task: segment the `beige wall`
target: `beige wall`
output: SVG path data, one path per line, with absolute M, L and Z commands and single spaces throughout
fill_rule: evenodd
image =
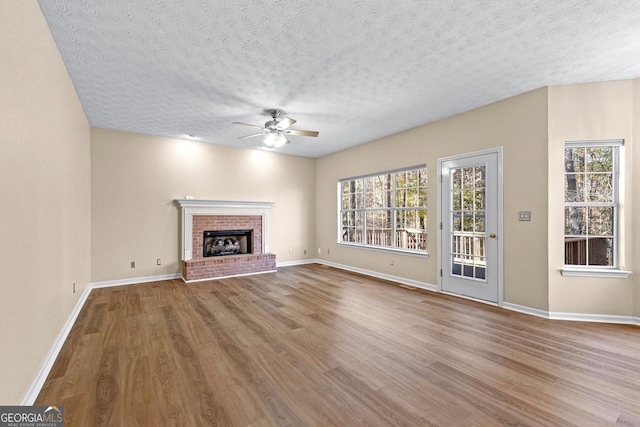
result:
M 635 164 L 633 179 L 634 184 L 631 190 L 632 208 L 635 215 L 631 216 L 633 223 L 633 229 L 630 235 L 633 242 L 632 251 L 629 255 L 632 259 L 634 270 L 632 277 L 634 284 L 634 316 L 640 320 L 640 218 L 640 148 L 634 147 L 634 143 L 630 143 L 626 148 L 626 155 L 630 157 Z M 633 119 L 633 141 L 640 141 L 640 79 L 635 79 L 633 83 L 634 102 L 632 115 Z
M 68 319 L 79 297 L 90 281 L 90 128 L 36 0 L 0 1 L 0 164 L 0 272 L 0 395 L 0 405 L 13 405 L 20 401 L 42 364 L 52 344 Z M 73 283 L 77 284 L 77 293 L 73 294 Z
M 462 114 L 318 159 L 316 187 L 317 223 L 316 240 L 323 253 L 319 257 L 328 261 L 435 285 L 437 281 L 437 158 L 502 146 L 504 158 L 504 276 L 505 282 L 504 301 L 544 310 L 548 310 L 547 270 L 547 88 L 524 94 Z M 428 193 L 428 259 L 376 251 L 337 246 L 337 181 L 342 178 L 420 164 L 427 163 L 429 184 Z M 534 219 L 530 222 L 518 222 L 518 212 L 522 210 L 530 210 Z M 394 266 L 390 265 L 389 258 L 394 258 Z
M 92 133 L 91 153 L 92 161 L 92 282 L 180 273 L 180 209 L 173 201 L 191 194 L 195 199 L 275 202 L 270 211 L 270 252 L 275 253 L 279 263 L 313 258 L 315 223 L 315 163 L 313 159 L 282 155 L 271 152 L 233 148 L 186 140 L 165 138 L 93 128 Z M 162 258 L 163 266 L 155 265 L 158 258 Z M 134 270 L 130 266 L 131 261 L 136 261 L 137 266 Z
M 633 271 L 638 269 L 638 217 L 638 184 L 640 180 L 640 151 L 633 148 L 634 116 L 634 88 L 638 83 L 631 80 L 623 81 L 557 86 L 549 88 L 549 263 L 550 311 L 559 312 L 622 315 L 631 316 L 634 312 L 634 275 L 627 279 L 585 277 L 565 277 L 560 274 L 564 260 L 564 187 L 558 183 L 563 183 L 564 157 L 564 141 L 583 140 L 625 139 L 624 184 L 621 205 L 622 220 L 619 226 L 619 234 L 624 243 L 621 249 L 620 268 Z

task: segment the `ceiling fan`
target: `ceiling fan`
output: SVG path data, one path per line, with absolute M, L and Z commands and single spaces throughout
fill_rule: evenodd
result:
M 318 136 L 320 132 L 304 130 L 289 129 L 296 121 L 288 117 L 278 120 L 277 119 L 282 113 L 282 111 L 277 109 L 268 109 L 264 112 L 272 116 L 272 120 L 266 122 L 264 127 L 240 122 L 232 122 L 232 124 L 238 124 L 255 128 L 260 129 L 260 131 L 256 133 L 239 137 L 240 138 L 250 138 L 265 135 L 264 144 L 270 147 L 278 148 L 290 142 L 286 137 L 286 135 L 296 135 L 314 137 Z

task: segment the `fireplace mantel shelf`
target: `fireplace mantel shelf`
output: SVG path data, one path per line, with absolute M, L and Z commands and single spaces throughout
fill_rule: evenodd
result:
M 225 201 L 213 200 L 191 199 L 176 199 L 175 200 L 181 208 L 223 208 L 227 209 L 240 208 L 267 209 L 271 208 L 275 202 L 244 201 Z

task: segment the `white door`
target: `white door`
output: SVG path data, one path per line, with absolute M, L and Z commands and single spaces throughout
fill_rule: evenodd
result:
M 499 236 L 499 172 L 500 151 L 493 151 L 444 159 L 439 162 L 441 166 L 440 210 L 441 228 L 440 261 L 441 291 L 496 303 L 501 302 L 499 268 L 502 264 L 499 259 L 501 236 Z

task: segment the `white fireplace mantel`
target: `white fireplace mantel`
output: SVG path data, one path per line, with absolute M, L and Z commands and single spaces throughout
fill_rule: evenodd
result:
M 273 206 L 274 202 L 234 201 L 202 200 L 189 199 L 175 199 L 176 203 L 182 208 L 181 222 L 182 236 L 182 261 L 192 260 L 192 227 L 194 215 L 237 215 L 262 216 L 262 247 L 264 253 L 269 253 L 269 209 Z

